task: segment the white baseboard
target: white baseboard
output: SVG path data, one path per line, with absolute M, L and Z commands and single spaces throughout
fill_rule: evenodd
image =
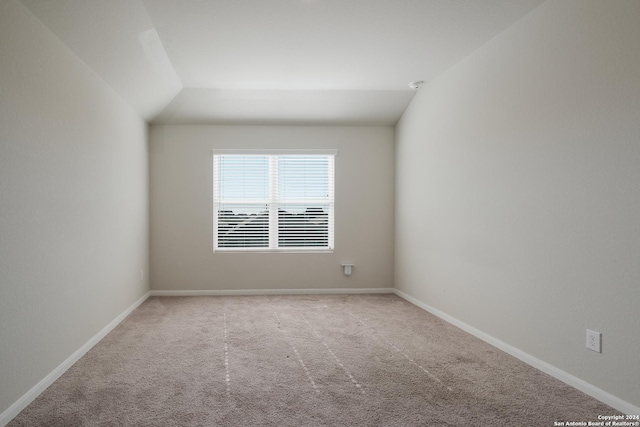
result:
M 509 354 L 537 369 L 552 376 L 561 381 L 610 406 L 626 414 L 631 415 L 640 414 L 640 407 L 636 406 L 617 397 L 585 381 L 547 363 L 486 333 L 475 328 L 439 310 L 434 308 L 399 290 L 393 289 L 395 294 L 434 315 Z
M 387 294 L 394 293 L 394 288 L 316 288 L 314 289 L 264 289 L 242 290 L 153 290 L 150 292 L 151 296 L 231 296 L 235 295 L 239 296 L 262 295 L 301 295 L 324 294 Z
M 89 340 L 82 346 L 14 403 L 0 414 L 0 427 L 4 427 L 47 388 L 63 374 L 96 344 L 117 326 L 117 325 L 150 296 L 150 292 L 148 292 L 129 307 Z

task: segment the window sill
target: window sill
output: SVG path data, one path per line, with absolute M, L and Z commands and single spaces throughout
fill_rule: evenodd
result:
M 236 254 L 241 253 L 256 254 L 260 253 L 299 254 L 329 254 L 335 251 L 332 249 L 321 250 L 317 249 L 310 250 L 298 249 L 285 250 L 279 249 L 257 249 L 253 248 L 251 249 L 216 249 L 212 252 L 215 254 L 228 253 L 234 253 Z

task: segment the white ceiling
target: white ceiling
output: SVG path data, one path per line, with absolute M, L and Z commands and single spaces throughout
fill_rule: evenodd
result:
M 52 0 L 21 0 L 24 4 L 73 51 L 146 119 L 154 123 L 279 124 L 339 124 L 394 125 L 414 95 L 407 83 L 417 80 L 430 81 L 539 5 L 543 0 Z

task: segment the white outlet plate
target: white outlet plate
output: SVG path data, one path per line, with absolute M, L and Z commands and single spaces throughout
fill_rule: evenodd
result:
M 601 333 L 587 329 L 586 332 L 586 348 L 596 352 L 601 353 Z

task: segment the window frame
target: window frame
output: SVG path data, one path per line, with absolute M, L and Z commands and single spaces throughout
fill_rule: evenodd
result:
M 258 149 L 213 149 L 212 154 L 212 177 L 213 189 L 212 193 L 213 221 L 213 253 L 220 253 L 333 253 L 335 246 L 335 159 L 338 155 L 338 150 L 332 149 L 270 149 L 266 150 Z M 269 169 L 268 176 L 269 199 L 264 201 L 248 202 L 256 204 L 266 202 L 269 213 L 269 247 L 218 247 L 218 237 L 219 215 L 217 209 L 217 205 L 225 202 L 217 200 L 217 179 L 216 174 L 217 166 L 216 155 L 268 156 Z M 273 178 L 279 175 L 272 170 L 273 166 L 277 170 L 278 156 L 329 156 L 328 174 L 329 194 L 326 200 L 321 201 L 329 204 L 327 247 L 278 247 L 277 233 L 279 221 L 278 206 L 292 202 L 276 198 L 278 182 L 277 177 L 273 183 Z M 275 246 L 271 245 L 275 242 Z

